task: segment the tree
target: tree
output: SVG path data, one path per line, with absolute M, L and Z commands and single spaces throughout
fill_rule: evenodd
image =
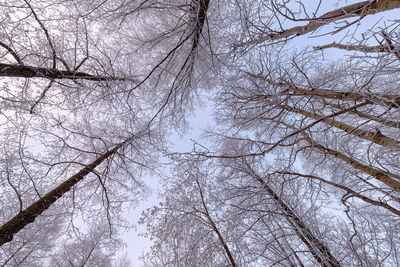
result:
M 229 166 L 222 163 L 224 170 L 214 175 L 215 166 L 199 163 L 195 165 L 190 161 L 177 167 L 177 176 L 181 178 L 165 192 L 166 200 L 158 207 L 148 210 L 142 218 L 142 223 L 146 223 L 152 238 L 156 240 L 151 253 L 146 255 L 146 259 L 153 259 L 149 265 L 188 265 L 205 265 L 214 264 L 234 266 L 238 265 L 255 266 L 283 261 L 292 266 L 304 262 L 313 262 L 318 263 L 322 266 L 341 266 L 332 254 L 329 249 L 271 187 L 266 183 L 264 179 L 257 175 L 247 162 L 238 161 Z M 278 227 L 285 226 L 279 230 L 275 229 L 272 233 L 281 232 L 282 237 L 274 236 L 270 242 L 278 245 L 277 251 L 270 250 L 265 243 L 271 230 L 265 227 L 273 227 L 276 221 Z M 296 244 L 294 249 L 288 250 L 280 244 L 288 242 L 287 237 L 289 231 L 292 239 L 297 238 L 300 244 Z M 218 251 L 225 252 L 225 264 L 221 261 L 220 256 L 209 251 Z M 306 260 L 302 255 L 309 252 L 312 256 Z M 174 259 L 170 261 L 165 259 L 175 255 Z M 207 198 L 203 189 L 207 188 Z M 188 262 L 190 256 L 195 258 Z M 217 246 L 211 250 L 209 246 Z M 211 214 L 209 206 L 213 209 Z M 260 241 L 260 237 L 266 238 Z M 293 245 L 294 241 L 288 243 Z
M 224 211 L 214 203 L 218 189 L 215 184 L 208 183 L 207 169 L 200 169 L 199 166 L 187 165 L 176 170 L 181 179 L 170 186 L 164 202 L 160 203 L 160 207 L 155 207 L 147 211 L 143 216 L 141 223 L 146 224 L 150 231 L 150 238 L 155 239 L 151 252 L 143 257 L 147 265 L 152 266 L 224 266 L 226 265 L 237 266 L 244 264 L 244 262 L 239 264 L 240 259 L 237 259 L 233 254 L 238 248 L 235 244 L 233 249 L 230 239 L 230 233 L 227 223 L 223 218 Z
M 18 214 L 10 220 L 1 226 L 0 231 L 0 246 L 12 240 L 14 235 L 24 228 L 28 224 L 34 222 L 36 218 L 49 208 L 50 206 L 67 192 L 71 190 L 75 185 L 85 178 L 85 176 L 91 172 L 94 172 L 95 168 L 99 165 L 104 161 L 115 154 L 120 148 L 131 141 L 131 139 L 127 139 L 122 143 L 118 144 L 110 150 L 101 155 L 93 162 L 82 169 L 76 174 L 67 179 L 67 180 L 45 195 L 38 200 L 27 208 L 23 210 Z
M 400 4 L 396 1 L 391 0 L 375 1 L 363 1 L 338 8 L 339 9 L 332 10 L 320 16 L 316 15 L 323 4 L 320 0 L 313 11 L 308 10 L 304 4 L 298 3 L 299 7 L 301 11 L 297 11 L 291 6 L 294 4 L 286 1 L 281 1 L 271 0 L 269 5 L 263 5 L 263 7 L 272 12 L 278 23 L 269 27 L 269 24 L 264 27 L 256 30 L 263 30 L 262 34 L 263 36 L 235 45 L 238 47 L 246 46 L 267 41 L 273 41 L 281 39 L 288 39 L 316 31 L 319 28 L 344 19 L 343 26 L 338 27 L 332 32 L 335 33 L 341 31 L 358 22 L 367 16 L 393 9 L 399 8 Z M 305 22 L 308 24 L 290 28 L 275 30 L 273 26 L 283 25 L 285 20 L 296 22 Z M 357 17 L 355 21 L 349 22 L 345 19 Z M 298 18 L 297 15 L 302 15 L 306 18 Z M 312 16 L 308 14 L 312 12 Z
M 397 1 L 366 1 L 329 9 L 327 2 L 310 3 L 303 1 L 252 1 L 244 3 L 237 2 L 230 7 L 239 10 L 232 19 L 236 35 L 236 40 L 230 39 L 230 57 L 223 65 L 216 80 L 215 115 L 218 126 L 207 134 L 209 146 L 195 143 L 192 153 L 170 154 L 188 165 L 204 164 L 202 171 L 212 168 L 218 175 L 207 175 L 207 182 L 218 184 L 213 192 L 219 199 L 212 202 L 228 221 L 236 221 L 235 227 L 230 227 L 229 235 L 241 237 L 232 239 L 230 247 L 238 247 L 247 258 L 244 265 L 260 265 L 305 266 L 309 264 L 327 266 L 398 264 L 398 246 L 394 242 L 398 229 L 394 226 L 400 213 L 398 208 L 400 179 L 398 165 L 399 124 L 398 65 L 398 21 L 376 23 L 371 15 L 399 8 Z M 191 214 L 168 215 L 152 219 L 146 213 L 145 220 L 154 220 L 148 230 L 159 246 L 154 246 L 150 255 L 158 255 L 159 248 L 170 245 L 171 240 L 162 238 L 163 229 L 154 226 L 173 218 L 174 224 L 185 225 Z M 307 37 L 316 39 L 315 49 L 305 48 L 299 52 L 291 49 L 292 41 Z M 324 59 L 328 47 L 350 51 L 338 60 Z M 183 206 L 182 199 L 190 206 L 194 201 L 180 198 L 172 202 Z M 175 191 L 166 188 L 164 194 L 169 198 Z M 177 211 L 175 205 L 167 202 L 168 210 Z M 364 32 L 363 23 L 370 24 L 371 28 Z M 187 179 L 185 174 L 179 174 L 177 179 Z M 234 249 L 233 258 L 240 258 Z M 331 34 L 335 41 L 325 39 Z M 155 208 L 161 215 L 164 210 Z M 326 44 L 317 44 L 320 39 Z M 202 162 L 209 161 L 209 166 Z

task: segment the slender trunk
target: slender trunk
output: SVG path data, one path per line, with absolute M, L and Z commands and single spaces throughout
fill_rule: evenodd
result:
M 356 92 L 339 92 L 331 90 L 321 89 L 315 89 L 317 88 L 310 89 L 298 87 L 292 84 L 284 82 L 277 82 L 270 79 L 260 74 L 256 74 L 245 71 L 244 72 L 248 75 L 253 78 L 262 80 L 268 83 L 273 86 L 277 87 L 286 88 L 279 93 L 275 94 L 267 95 L 259 95 L 255 96 L 258 98 L 262 97 L 267 98 L 279 96 L 315 96 L 320 97 L 324 99 L 330 99 L 348 101 L 366 101 L 383 106 L 389 107 L 393 107 L 400 108 L 400 96 L 396 95 L 388 94 L 375 94 Z
M 113 155 L 123 146 L 131 140 L 130 137 L 123 142 L 115 146 L 114 148 L 98 157 L 95 161 L 83 168 L 77 173 L 62 183 L 54 189 L 49 192 L 44 196 L 32 204 L 27 208 L 19 213 L 13 218 L 0 227 L 0 246 L 6 243 L 11 241 L 15 235 L 27 225 L 35 221 L 35 219 L 45 211 L 55 202 L 60 198 L 74 186 L 82 180 L 99 165 L 108 158 Z
M 304 223 L 295 213 L 290 207 L 286 205 L 282 199 L 274 192 L 262 178 L 252 171 L 251 172 L 247 172 L 250 176 L 254 177 L 263 187 L 271 197 L 274 201 L 282 210 L 288 221 L 292 226 L 298 236 L 311 252 L 313 256 L 321 266 L 326 267 L 336 267 L 341 266 L 339 262 L 332 254 L 329 249 L 322 241 L 318 239 Z
M 202 33 L 202 29 L 206 18 L 207 11 L 209 6 L 210 0 L 200 0 L 199 3 L 198 11 L 196 20 L 195 33 L 194 31 L 193 43 L 191 51 L 193 53 L 196 49 L 198 45 L 200 37 Z
M 288 264 L 290 267 L 294 267 L 296 266 L 294 262 L 292 260 L 290 255 L 286 250 L 284 246 L 280 243 L 278 238 L 276 237 L 273 238 L 277 239 L 275 241 L 278 245 L 279 248 L 284 255 L 285 258 L 288 263 Z
M 336 128 L 343 130 L 347 133 L 358 137 L 372 142 L 385 147 L 393 147 L 400 148 L 400 142 L 397 140 L 391 138 L 384 135 L 379 132 L 374 132 L 363 130 L 339 121 L 336 121 L 332 118 L 324 118 L 324 116 L 320 115 L 300 109 L 287 106 L 286 105 L 279 106 L 288 111 L 294 112 L 313 119 L 321 121 Z
M 356 51 L 368 53 L 388 52 L 392 52 L 392 49 L 388 46 L 373 46 L 353 45 L 347 45 L 336 43 L 334 43 L 336 42 L 321 46 L 315 46 L 314 49 L 317 50 L 321 50 L 331 48 L 336 48 L 349 51 Z
M 296 253 L 288 242 L 284 238 L 284 244 L 283 244 L 279 241 L 279 237 L 275 234 L 275 230 L 271 230 L 270 223 L 262 219 L 263 225 L 267 228 L 268 232 L 272 235 L 274 240 L 278 245 L 279 249 L 283 254 L 284 258 L 279 261 L 287 260 L 289 266 L 294 267 L 296 267 L 296 265 L 292 258 L 291 254 L 293 254 L 295 258 L 295 260 L 298 260 L 297 255 Z M 284 235 L 285 235 L 285 231 L 284 231 L 279 223 L 278 222 L 277 226 L 283 234 Z M 301 261 L 299 261 L 300 267 L 304 267 Z
M 192 30 L 192 36 L 193 34 L 191 50 L 186 59 L 180 71 L 179 70 L 179 74 L 184 71 L 185 67 L 189 67 L 188 73 L 193 73 L 193 71 L 195 64 L 195 59 L 197 55 L 196 51 L 199 45 L 200 39 L 202 35 L 204 23 L 206 19 L 207 13 L 207 11 L 209 7 L 210 0 L 204 0 L 196 1 L 198 0 L 194 0 L 191 2 L 195 3 L 197 10 L 198 8 L 197 13 L 194 20 L 194 27 Z
M 356 114 L 360 117 L 366 119 L 374 121 L 387 126 L 400 129 L 400 122 L 396 122 L 382 118 L 378 118 L 383 115 L 375 116 L 373 116 L 359 111 L 355 109 L 352 111 L 351 112 Z M 329 105 L 338 109 L 342 110 L 344 109 L 342 106 L 325 101 L 324 102 L 325 104 Z
M 400 180 L 400 176 L 377 169 L 363 164 L 354 159 L 347 156 L 340 152 L 326 147 L 318 143 L 313 140 L 304 132 L 302 132 L 304 136 L 304 140 L 305 140 L 313 147 L 317 148 L 324 153 L 331 155 L 349 164 L 355 168 L 371 176 L 384 183 L 390 187 L 395 191 L 400 192 L 400 182 L 395 179 Z
M 205 202 L 203 192 L 199 183 L 197 179 L 196 181 L 197 185 L 198 186 L 201 199 L 203 208 L 204 208 L 204 213 L 206 216 L 212 228 L 217 235 L 220 242 L 223 247 L 228 258 L 232 266 L 235 267 L 236 265 L 235 261 L 231 252 L 221 233 L 211 217 L 211 215 L 210 215 L 207 207 Z
M 396 0 L 381 0 L 379 1 L 365 1 L 357 3 L 342 7 L 338 9 L 328 12 L 323 15 L 319 17 L 314 18 L 310 18 L 310 22 L 307 24 L 302 26 L 298 26 L 275 33 L 271 33 L 263 36 L 259 38 L 247 41 L 236 45 L 236 47 L 241 47 L 249 45 L 258 44 L 266 41 L 270 41 L 293 37 L 306 34 L 314 31 L 323 26 L 334 22 L 340 20 L 353 17 L 357 17 L 375 14 L 380 12 L 387 11 L 393 9 L 400 8 L 400 1 Z
M 64 79 L 79 80 L 77 79 L 86 80 L 99 81 L 122 80 L 130 80 L 128 79 L 115 77 L 113 76 L 104 76 L 94 75 L 82 72 L 77 72 L 66 70 L 60 70 L 48 68 L 28 66 L 24 65 L 16 65 L 0 63 L 0 77 L 12 77 L 35 78 L 60 79 Z
M 309 90 L 311 89 L 300 88 L 287 85 L 289 88 L 286 89 L 280 94 L 285 95 L 297 95 L 316 96 L 324 98 L 339 100 L 365 101 L 369 101 L 380 105 L 399 108 L 400 106 L 400 97 L 395 95 L 384 94 L 380 95 L 376 94 L 368 94 L 356 92 L 339 92 L 327 90 L 317 89 Z

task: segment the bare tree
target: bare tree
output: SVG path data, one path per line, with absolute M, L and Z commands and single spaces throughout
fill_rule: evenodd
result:
M 207 179 L 203 172 L 208 170 L 200 170 L 196 166 L 188 164 L 185 168 L 176 172 L 183 174 L 181 181 L 177 182 L 165 194 L 166 200 L 158 207 L 154 207 L 146 211 L 141 219 L 141 223 L 146 224 L 150 232 L 150 237 L 156 241 L 149 253 L 143 256 L 145 263 L 150 266 L 159 266 L 172 265 L 176 266 L 199 265 L 209 266 L 216 265 L 239 266 L 235 254 L 238 245 L 229 240 L 230 231 L 221 215 L 223 211 L 210 200 L 215 198 L 213 187 L 216 185 L 208 184 Z

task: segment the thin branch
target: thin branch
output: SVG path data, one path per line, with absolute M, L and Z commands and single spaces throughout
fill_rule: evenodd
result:
M 23 1 L 27 4 L 27 5 L 31 11 L 36 21 L 37 21 L 44 32 L 49 44 L 52 51 L 53 64 L 52 68 L 55 69 L 56 67 L 56 62 L 57 56 L 56 51 L 54 47 L 53 43 L 50 37 L 49 33 L 47 29 L 37 15 L 35 11 L 28 1 L 26 0 Z
M 400 55 L 398 49 L 396 49 L 388 35 L 383 31 L 382 30 L 382 34 L 385 40 L 388 44 L 390 49 L 390 52 L 393 52 L 396 57 L 400 60 Z
M 42 101 L 45 96 L 47 92 L 51 87 L 54 81 L 52 79 L 50 82 L 43 91 L 41 95 L 40 96 L 31 107 L 30 112 L 30 114 L 33 114 L 35 107 Z
M 301 177 L 309 178 L 317 180 L 330 185 L 337 188 L 341 189 L 345 191 L 349 194 L 362 200 L 367 203 L 378 206 L 382 207 L 395 214 L 400 216 L 400 210 L 396 209 L 393 207 L 387 204 L 380 201 L 377 201 L 367 197 L 355 191 L 348 187 L 330 181 L 314 175 L 297 173 L 295 172 L 279 172 L 282 174 L 293 175 Z
M 21 59 L 17 54 L 12 48 L 8 46 L 4 43 L 0 41 L 0 46 L 1 46 L 7 50 L 14 58 L 20 65 L 24 65 L 23 64 Z

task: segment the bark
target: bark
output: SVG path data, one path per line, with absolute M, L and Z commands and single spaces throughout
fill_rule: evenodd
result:
M 202 29 L 204 24 L 209 6 L 210 0 L 200 0 L 199 7 L 197 15 L 197 20 L 196 22 L 195 31 L 193 39 L 192 52 L 191 50 L 192 54 L 197 47 L 198 47 L 199 39 L 202 33 Z
M 400 148 L 400 142 L 397 140 L 391 138 L 384 135 L 379 132 L 374 132 L 363 130 L 358 128 L 339 121 L 334 120 L 333 118 L 326 118 L 323 116 L 310 112 L 301 109 L 290 107 L 286 105 L 279 106 L 288 111 L 294 112 L 313 119 L 321 121 L 336 128 L 343 130 L 347 133 L 358 137 L 372 142 L 385 147 L 391 147 Z
M 400 60 L 400 56 L 399 49 L 395 47 L 392 43 L 392 42 L 388 37 L 384 35 L 385 39 L 388 44 L 388 46 L 374 46 L 352 45 L 347 45 L 339 44 L 334 42 L 326 45 L 313 47 L 316 50 L 321 50 L 331 48 L 336 48 L 351 51 L 357 51 L 367 53 L 377 53 L 381 52 L 392 53 Z
M 64 79 L 79 80 L 77 79 L 85 80 L 100 81 L 123 80 L 130 80 L 128 79 L 111 76 L 106 76 L 94 75 L 82 72 L 78 72 L 66 70 L 60 70 L 48 68 L 37 67 L 22 65 L 16 65 L 0 63 L 0 77 L 12 77 L 35 78 L 60 79 Z
M 272 198 L 277 205 L 284 213 L 288 221 L 292 226 L 296 233 L 310 251 L 319 264 L 324 267 L 334 267 L 341 266 L 339 262 L 333 255 L 328 247 L 312 233 L 312 232 L 287 204 L 275 193 L 262 178 L 255 173 L 246 171 L 247 173 L 258 181 Z
M 347 156 L 340 152 L 326 147 L 318 143 L 313 140 L 304 132 L 302 132 L 305 141 L 307 141 L 312 147 L 316 147 L 321 151 L 326 154 L 331 155 L 351 165 L 356 169 L 361 171 L 373 177 L 387 185 L 395 191 L 400 193 L 400 182 L 397 180 L 400 180 L 400 176 L 368 166 L 361 163 L 354 159 Z
M 267 34 L 259 38 L 252 40 L 246 41 L 235 46 L 237 47 L 241 47 L 249 45 L 258 44 L 267 41 L 272 41 L 302 35 L 314 31 L 323 26 L 339 20 L 354 17 L 358 17 L 375 14 L 381 12 L 390 10 L 400 8 L 400 0 L 379 0 L 377 1 L 365 1 L 353 4 L 328 12 L 321 16 L 316 18 L 309 19 L 310 22 L 306 25 L 293 27 L 279 32 Z
M 210 0 L 200 0 L 197 5 L 198 5 L 198 9 L 195 20 L 194 28 L 192 33 L 193 35 L 191 50 L 182 67 L 179 73 L 183 71 L 186 66 L 189 68 L 188 73 L 193 73 L 193 69 L 195 64 L 195 59 L 197 55 L 196 51 L 199 45 L 200 39 L 201 35 L 202 37 L 204 23 L 206 19 L 207 13 L 209 6 Z M 194 0 L 193 2 L 198 2 Z
M 54 189 L 49 192 L 44 196 L 32 204 L 27 208 L 19 213 L 14 217 L 0 227 L 0 246 L 6 243 L 11 241 L 15 235 L 27 225 L 35 221 L 35 219 L 39 216 L 67 192 L 75 185 L 81 181 L 91 172 L 99 165 L 108 158 L 115 154 L 118 150 L 120 148 L 130 141 L 130 137 L 123 142 L 117 145 L 112 149 L 98 157 L 95 161 L 83 168 L 77 173 L 62 183 Z

